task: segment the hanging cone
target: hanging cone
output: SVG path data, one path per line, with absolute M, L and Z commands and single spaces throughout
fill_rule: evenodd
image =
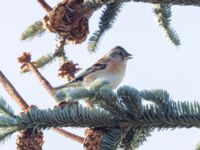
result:
M 87 128 L 85 132 L 85 136 L 86 136 L 84 140 L 83 146 L 84 148 L 84 150 L 100 150 L 100 144 L 102 140 L 103 136 L 103 132 L 101 130 L 95 129 Z
M 47 15 L 43 18 L 43 22 L 44 28 L 45 28 L 49 31 L 55 33 L 57 33 L 62 36 L 66 37 L 66 42 L 69 43 L 75 44 L 82 43 L 86 38 L 89 32 L 88 21 L 89 18 L 92 14 L 94 10 L 93 8 L 89 8 L 83 5 L 83 2 L 80 0 L 65 0 L 61 2 L 57 5 L 57 6 L 52 9 L 54 10 L 49 11 Z
M 44 142 L 43 139 L 43 133 L 41 131 L 33 132 L 32 128 L 27 130 L 19 132 L 19 136 L 18 134 L 16 142 L 17 146 L 17 150 L 42 150 L 42 146 Z

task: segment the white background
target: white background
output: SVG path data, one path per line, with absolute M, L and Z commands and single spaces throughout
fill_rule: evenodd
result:
M 200 61 L 200 45 L 199 41 L 200 33 L 199 27 L 200 23 L 199 17 L 200 11 L 199 7 L 177 6 L 173 6 L 173 11 L 172 24 L 181 38 L 182 45 L 177 48 L 169 42 L 165 40 L 152 12 L 152 8 L 151 4 L 135 3 L 127 3 L 123 8 L 112 29 L 106 33 L 97 52 L 91 55 L 87 51 L 87 41 L 80 45 L 65 47 L 68 55 L 73 61 L 79 63 L 81 68 L 85 68 L 89 66 L 110 49 L 118 44 L 123 47 L 133 54 L 134 59 L 129 62 L 126 77 L 121 85 L 129 85 L 139 89 L 166 89 L 174 100 L 186 100 L 191 101 L 196 100 L 200 100 L 200 71 L 199 67 Z M 17 58 L 22 52 L 27 51 L 31 52 L 33 60 L 37 59 L 44 54 L 50 53 L 53 47 L 55 35 L 47 32 L 45 35 L 30 42 L 22 42 L 19 40 L 20 34 L 27 26 L 43 17 L 45 13 L 36 0 L 22 0 L 18 1 L 1 1 L 0 18 L 1 18 L 0 27 L 0 39 L 1 43 L 0 64 L 0 68 L 16 88 L 25 100 L 30 104 L 34 104 L 41 108 L 53 107 L 55 103 L 39 83 L 37 79 L 30 73 L 26 74 L 20 74 L 19 69 L 20 65 L 17 62 Z M 200 131 L 194 127 L 190 129 L 181 129 L 162 131 L 157 131 L 153 132 L 151 137 L 138 150 L 193 150 L 196 144 L 200 139 Z M 45 141 L 43 150 L 65 149 L 82 149 L 81 145 L 51 131 L 45 129 L 44 133 Z M 57 77 L 58 63 L 55 62 L 41 71 L 44 76 L 55 86 L 63 84 L 63 80 Z M 0 146 L 0 150 L 16 149 L 15 141 L 17 133 Z M 0 85 L 0 95 L 7 99 L 8 103 L 13 107 L 16 113 L 20 112 L 19 108 L 11 99 Z M 96 12 L 90 20 L 90 33 L 97 29 L 100 12 Z M 67 128 L 70 131 L 82 135 L 84 130 Z M 52 5 L 57 4 L 56 0 L 47 1 Z

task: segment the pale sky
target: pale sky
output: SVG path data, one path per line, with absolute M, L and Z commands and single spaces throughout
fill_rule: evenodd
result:
M 139 90 L 146 89 L 166 89 L 174 100 L 200 101 L 200 71 L 199 67 L 200 61 L 200 45 L 199 41 L 200 33 L 199 27 L 200 23 L 199 17 L 200 11 L 199 7 L 177 6 L 173 7 L 172 25 L 176 30 L 181 39 L 182 45 L 178 48 L 173 45 L 164 38 L 152 12 L 152 8 L 150 4 L 136 3 L 127 3 L 123 8 L 112 29 L 107 32 L 102 40 L 97 52 L 91 55 L 87 51 L 87 41 L 80 45 L 72 46 L 66 46 L 65 48 L 70 59 L 80 64 L 81 69 L 87 68 L 92 64 L 100 57 L 113 47 L 119 45 L 123 47 L 128 51 L 133 54 L 133 58 L 129 63 L 125 79 L 121 85 L 131 85 Z M 27 51 L 31 52 L 33 60 L 44 54 L 50 53 L 54 44 L 55 34 L 47 33 L 40 38 L 36 38 L 32 41 L 22 42 L 19 39 L 20 34 L 27 26 L 43 17 L 45 13 L 36 1 L 2 1 L 0 12 L 1 24 L 0 33 L 1 43 L 0 68 L 3 72 L 16 88 L 25 100 L 30 104 L 36 105 L 40 108 L 47 108 L 52 107 L 55 103 L 31 73 L 23 74 L 19 72 L 19 65 L 17 62 L 17 58 L 22 52 Z M 159 131 L 156 130 L 138 150 L 193 150 L 195 146 L 200 140 L 200 133 L 199 129 L 194 128 L 190 129 L 182 129 Z M 82 149 L 82 145 L 68 139 L 49 130 L 44 131 L 45 142 L 43 148 L 44 150 L 65 149 Z M 44 76 L 55 86 L 63 84 L 63 80 L 57 77 L 58 63 L 55 62 L 41 71 Z M 10 138 L 4 144 L 0 145 L 0 150 L 7 150 L 16 149 L 16 133 Z M 11 99 L 0 85 L 0 95 L 7 99 L 8 103 L 12 106 L 16 113 L 20 112 L 19 108 Z M 96 12 L 90 20 L 90 33 L 97 29 L 99 12 Z M 68 128 L 69 131 L 83 136 L 83 129 L 73 129 Z M 53 5 L 56 4 L 56 0 L 49 0 L 49 3 Z

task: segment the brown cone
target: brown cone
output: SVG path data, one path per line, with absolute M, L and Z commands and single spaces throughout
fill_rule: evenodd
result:
M 17 150 L 42 150 L 42 146 L 44 142 L 43 139 L 43 133 L 40 131 L 35 132 L 34 134 L 32 129 L 29 129 L 24 131 L 19 132 L 19 136 L 18 134 L 16 142 L 17 146 Z
M 86 38 L 89 32 L 88 23 L 88 19 L 91 15 L 93 11 L 94 10 L 86 9 L 85 9 L 81 11 L 79 10 L 83 9 L 83 2 L 79 0 L 65 0 L 61 2 L 49 12 L 48 13 L 43 19 L 43 24 L 46 29 L 51 32 L 57 33 L 62 36 L 66 37 L 66 42 L 69 43 L 75 44 L 82 43 Z
M 103 132 L 100 130 L 87 128 L 85 132 L 85 136 L 86 136 L 84 140 L 83 146 L 84 148 L 84 150 L 100 150 L 100 146 L 103 136 Z
M 73 63 L 73 61 L 68 61 L 64 63 L 59 69 L 58 77 L 59 76 L 63 78 L 66 77 L 69 79 L 67 80 L 72 80 L 75 76 L 75 74 L 82 68 L 77 67 L 78 64 Z

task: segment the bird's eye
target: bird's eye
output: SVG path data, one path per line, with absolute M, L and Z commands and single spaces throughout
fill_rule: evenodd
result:
M 118 54 L 122 56 L 124 54 L 122 52 L 118 52 L 120 53 Z

